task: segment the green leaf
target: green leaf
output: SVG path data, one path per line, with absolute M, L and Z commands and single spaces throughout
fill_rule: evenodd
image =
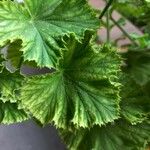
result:
M 17 41 L 16 41 L 10 44 L 9 45 L 7 49 L 7 55 L 6 59 L 15 70 L 20 69 L 20 68 L 22 64 L 23 59 L 22 56 L 22 52 L 20 51 L 22 42 L 19 40 Z
M 134 34 L 131 36 L 139 43 L 140 43 L 139 47 L 134 47 L 136 46 L 129 47 L 129 52 L 125 53 L 124 57 L 126 61 L 125 63 L 127 64 L 124 68 L 123 66 L 123 71 L 125 71 L 123 75 L 122 81 L 121 81 L 124 86 L 123 86 L 121 94 L 122 99 L 121 104 L 121 113 L 125 118 L 128 121 L 133 124 L 136 124 L 142 122 L 147 119 L 148 119 L 148 115 L 150 114 L 149 109 L 150 111 L 150 99 L 149 92 L 150 88 L 146 87 L 150 82 L 150 56 L 149 45 L 150 41 L 149 40 L 149 36 L 146 34 L 142 36 L 141 36 Z
M 28 117 L 24 110 L 18 108 L 19 102 L 19 93 L 18 89 L 20 88 L 23 78 L 18 72 L 14 73 L 13 74 L 9 72 L 5 69 L 3 69 L 0 74 L 0 123 L 5 124 L 10 124 L 24 121 L 28 119 Z
M 16 94 L 18 89 L 20 88 L 23 78 L 18 72 L 14 73 L 11 73 L 5 69 L 4 68 L 2 73 L 0 73 L 0 100 L 2 100 L 4 102 L 8 101 L 13 102 L 17 102 Z
M 135 124 L 143 122 L 143 121 L 148 119 L 148 115 L 150 114 L 149 109 L 150 111 L 150 98 L 144 87 L 139 86 L 129 75 L 124 74 L 122 80 L 122 86 L 123 84 L 122 90 L 120 94 L 122 98 L 122 100 L 120 104 L 121 106 L 121 113 L 124 118 L 132 124 Z
M 150 124 L 145 122 L 134 126 L 125 122 L 126 121 L 118 121 L 113 124 L 108 125 L 104 127 L 95 126 L 89 130 L 87 129 L 85 130 L 83 129 L 70 132 L 66 131 L 61 131 L 61 135 L 70 150 L 122 150 L 145 150 L 147 144 L 150 140 L 150 136 L 149 138 L 150 132 Z
M 24 110 L 18 108 L 18 104 L 16 103 L 12 103 L 8 102 L 4 103 L 5 102 L 0 101 L 0 123 L 5 124 L 11 124 L 21 122 L 27 120 L 28 118 L 27 114 L 24 112 Z
M 43 124 L 46 124 L 52 122 L 58 127 L 63 128 L 67 128 L 71 123 L 77 127 L 88 127 L 92 126 L 96 124 L 100 125 L 105 124 L 114 120 L 118 118 L 119 105 L 118 105 L 120 97 L 118 96 L 120 84 L 119 85 L 117 76 L 120 70 L 120 60 L 114 49 L 108 46 L 99 47 L 91 47 L 91 44 L 89 44 L 90 37 L 87 35 L 85 39 L 80 43 L 75 40 L 74 36 L 64 38 L 65 47 L 63 50 L 63 58 L 60 62 L 59 70 L 51 74 L 29 78 L 22 88 L 21 100 L 26 109 L 28 109 L 33 115 L 36 118 Z
M 71 33 L 75 33 L 78 39 L 79 38 L 83 37 L 84 31 L 87 30 L 96 30 L 99 26 L 99 20 L 95 16 L 95 15 L 89 7 L 86 0 L 43 0 L 24 0 L 24 3 L 18 3 L 14 1 L 6 0 L 2 0 L 0 3 L 0 27 L 1 31 L 0 32 L 0 46 L 4 46 L 8 41 L 12 42 L 19 39 L 22 40 L 22 46 L 21 51 L 23 51 L 24 61 L 29 60 L 29 61 L 33 60 L 37 62 L 38 66 L 42 67 L 46 66 L 47 67 L 56 67 L 60 56 L 59 45 L 58 47 L 57 39 L 61 36 Z
M 141 86 L 143 86 L 147 84 L 150 80 L 150 51 L 145 48 L 146 49 L 133 50 L 129 50 L 129 51 L 126 55 L 125 53 L 125 57 L 127 65 L 126 71 L 128 72 L 133 79 L 134 81 L 135 79 L 135 82 Z
M 3 64 L 2 61 L 3 63 L 3 59 L 0 54 L 0 74 L 2 72 L 3 68 Z

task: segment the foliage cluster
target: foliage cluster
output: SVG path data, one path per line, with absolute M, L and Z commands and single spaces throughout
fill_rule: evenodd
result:
M 50 124 L 54 125 L 58 130 L 61 137 L 69 149 L 76 150 L 138 150 L 145 149 L 150 141 L 150 123 L 149 119 L 150 115 L 150 37 L 147 31 L 150 22 L 147 16 L 150 10 L 148 1 L 139 1 L 139 8 L 136 14 L 133 8 L 136 8 L 137 1 L 130 3 L 130 0 L 116 1 L 112 4 L 112 9 L 122 10 L 126 10 L 124 13 L 126 17 L 133 16 L 132 18 L 146 18 L 142 20 L 138 20 L 146 26 L 143 36 L 129 35 L 133 43 L 127 47 L 127 51 L 122 53 L 117 52 L 118 47 L 111 46 L 109 41 L 101 45 L 97 45 L 95 41 L 96 31 L 100 26 L 101 21 L 94 10 L 89 6 L 86 0 L 25 0 L 20 2 L 8 0 L 0 0 L 0 45 L 1 49 L 0 58 L 0 122 L 3 124 L 10 124 L 27 120 L 32 118 L 39 124 L 43 126 Z M 47 68 L 48 73 L 40 75 L 27 75 L 23 69 L 26 66 L 39 69 Z M 132 4 L 134 6 L 131 10 Z

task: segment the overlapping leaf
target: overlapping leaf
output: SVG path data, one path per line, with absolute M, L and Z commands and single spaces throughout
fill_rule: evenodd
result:
M 11 124 L 21 122 L 27 120 L 27 115 L 24 111 L 24 110 L 18 108 L 18 104 L 17 103 L 13 103 L 9 102 L 10 101 L 3 103 L 5 102 L 0 101 L 0 123 L 5 124 Z
M 145 150 L 147 144 L 150 140 L 150 136 L 149 138 L 150 132 L 150 124 L 145 122 L 141 124 L 137 125 L 132 125 L 122 120 L 114 123 L 110 125 L 103 127 L 96 126 L 92 128 L 89 130 L 83 130 L 83 129 L 75 131 L 69 132 L 65 131 L 61 131 L 61 135 L 66 143 L 68 147 L 68 149 L 73 150 L 122 150 Z
M 2 65 L 3 59 L 0 54 L 0 74 L 2 72 L 3 68 L 3 63 Z
M 16 93 L 15 95 L 16 90 L 20 87 L 22 80 L 23 79 L 22 76 L 17 73 L 11 73 L 9 72 L 5 69 L 4 68 L 2 73 L 0 73 L 0 88 L 1 98 L 0 98 L 3 102 L 7 101 L 16 102 Z
M 63 57 L 65 58 L 60 61 L 59 71 L 57 71 L 52 74 L 48 74 L 46 75 L 33 77 L 28 79 L 26 84 L 22 87 L 22 97 L 21 97 L 23 105 L 26 108 L 43 124 L 54 122 L 57 127 L 63 128 L 67 128 L 68 125 L 72 124 L 77 127 L 90 127 L 96 124 L 100 125 L 105 124 L 114 120 L 118 118 L 119 105 L 118 105 L 120 97 L 118 96 L 120 84 L 119 85 L 117 76 L 120 69 L 120 60 L 114 49 L 110 47 L 104 46 L 100 48 L 92 48 L 89 43 L 90 38 L 91 37 L 87 35 L 85 39 L 80 43 L 75 40 L 74 36 L 64 38 L 65 46 L 63 53 Z
M 22 109 L 18 109 L 18 102 L 17 91 L 20 86 L 22 81 L 22 76 L 17 73 L 11 74 L 13 73 L 8 72 L 6 69 L 2 69 L 0 75 L 0 123 L 7 124 L 9 124 L 23 121 L 27 119 L 27 115 L 26 114 Z
M 128 52 L 123 55 L 125 59 L 126 66 L 123 67 L 123 71 L 126 71 L 123 73 L 122 84 L 124 85 L 122 89 L 121 95 L 122 99 L 121 105 L 122 110 L 121 111 L 122 114 L 130 123 L 135 124 L 141 122 L 146 119 L 149 113 L 150 107 L 150 97 L 149 93 L 150 89 L 148 86 L 150 82 L 150 57 L 149 44 L 150 46 L 149 36 L 146 34 L 142 36 L 136 35 L 132 35 L 132 36 L 140 45 L 139 47 L 135 46 L 130 46 Z
M 46 66 L 47 67 L 56 67 L 58 61 L 61 54 L 60 53 L 58 44 L 56 41 L 59 37 L 69 33 L 75 33 L 78 38 L 82 38 L 83 34 L 85 30 L 94 30 L 98 28 L 99 24 L 99 20 L 95 16 L 92 11 L 88 6 L 86 0 L 43 0 L 26 0 L 22 3 L 18 3 L 14 1 L 8 0 L 2 0 L 0 3 L 0 46 L 5 45 L 8 41 L 12 42 L 19 39 L 23 41 L 21 51 L 23 51 L 24 60 L 32 60 L 36 61 L 39 66 L 42 67 Z
M 7 57 L 6 58 L 8 62 L 12 67 L 15 71 L 16 70 L 20 68 L 23 62 L 22 53 L 20 50 L 21 48 L 21 43 L 23 43 L 19 40 L 17 41 L 16 41 L 8 45 L 7 50 Z
M 147 120 L 150 113 L 149 111 L 150 109 L 150 98 L 148 94 L 148 88 L 143 86 L 139 86 L 130 76 L 131 75 L 126 75 L 124 72 L 124 76 L 122 78 L 122 83 L 123 85 L 121 93 L 122 100 L 120 104 L 121 106 L 121 111 L 120 111 L 123 117 L 132 124 L 135 124 L 143 122 L 145 120 Z
M 137 42 L 141 45 L 138 47 L 130 47 L 129 50 L 124 56 L 126 60 L 127 67 L 126 68 L 127 74 L 128 72 L 134 81 L 141 86 L 143 86 L 147 84 L 150 80 L 150 52 L 149 48 L 150 44 L 149 36 L 147 34 L 142 36 L 132 35 L 135 40 L 137 40 Z

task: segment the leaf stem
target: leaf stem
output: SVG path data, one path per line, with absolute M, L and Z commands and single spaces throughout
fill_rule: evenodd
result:
M 110 0 L 107 4 L 103 11 L 102 12 L 99 18 L 99 19 L 103 19 L 102 18 L 105 14 L 113 2 L 113 0 Z
M 107 32 L 107 43 L 111 42 L 110 41 L 110 13 L 108 8 L 106 15 L 107 14 L 106 18 L 106 22 Z
M 138 46 L 138 42 L 137 44 L 134 39 L 124 30 L 122 26 L 120 26 L 120 25 L 111 15 L 111 19 L 112 21 L 122 32 L 134 45 Z

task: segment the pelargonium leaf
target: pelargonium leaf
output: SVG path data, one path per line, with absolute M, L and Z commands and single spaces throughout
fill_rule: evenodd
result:
M 16 41 L 8 45 L 7 50 L 6 62 L 7 60 L 11 66 L 14 70 L 20 69 L 21 66 L 23 62 L 22 54 L 21 50 L 20 52 L 22 42 L 19 40 Z
M 3 62 L 4 60 L 0 54 L 0 74 L 2 72 L 3 68 Z
M 126 69 L 128 73 L 130 73 L 131 76 L 135 82 L 141 86 L 143 86 L 147 84 L 149 81 L 150 83 L 150 51 L 148 50 L 140 50 L 136 51 L 134 50 L 130 50 L 125 56 L 125 58 L 127 63 L 127 67 Z
M 150 140 L 150 124 L 146 122 L 144 122 L 141 124 L 136 125 L 132 125 L 122 120 L 118 121 L 117 121 L 113 124 L 107 125 L 103 127 L 96 126 L 90 129 L 91 130 L 85 129 L 84 131 L 84 129 L 73 131 L 62 131 L 60 132 L 62 137 L 64 141 L 67 145 L 69 150 L 116 150 L 120 149 L 127 150 L 145 150 L 147 145 Z
M 3 103 L 5 102 L 0 101 L 0 123 L 3 124 L 11 124 L 20 122 L 24 121 L 28 119 L 28 117 L 24 110 L 23 109 L 19 109 L 18 106 L 18 104 L 17 103 L 13 103 L 9 102 L 10 101 Z
M 98 28 L 99 24 L 99 20 L 95 16 L 95 15 L 89 7 L 86 0 L 43 0 L 26 0 L 22 3 L 17 2 L 9 0 L 2 0 L 0 3 L 0 42 L 0 46 L 4 46 L 8 41 L 12 42 L 19 39 L 22 40 L 22 46 L 21 51 L 23 51 L 24 61 L 29 60 L 29 61 L 33 60 L 41 67 L 56 67 L 60 56 L 59 45 L 58 47 L 57 39 L 65 34 L 75 33 L 78 39 L 82 37 L 85 30 L 94 30 Z
M 85 36 L 85 38 L 81 43 L 74 39 L 74 35 L 70 37 L 65 37 L 64 40 L 65 46 L 63 50 L 63 58 L 60 62 L 59 71 L 57 71 L 52 74 L 47 74 L 42 76 L 38 76 L 29 78 L 22 88 L 21 101 L 22 99 L 23 106 L 31 112 L 35 118 L 37 118 L 42 124 L 46 124 L 52 122 L 58 127 L 63 128 L 67 128 L 71 123 L 77 127 L 88 127 L 92 126 L 96 124 L 100 125 L 105 124 L 114 120 L 118 118 L 119 105 L 119 101 L 120 97 L 118 96 L 119 92 L 120 85 L 118 81 L 118 74 L 120 70 L 120 59 L 116 53 L 116 50 L 108 46 L 104 46 L 100 48 L 96 47 L 92 47 L 90 43 L 90 36 Z
M 129 74 L 124 73 L 122 79 L 122 86 L 123 84 L 122 90 L 120 94 L 122 98 L 122 100 L 120 104 L 121 106 L 121 113 L 124 118 L 132 124 L 135 124 L 140 123 L 148 119 L 149 113 L 150 115 L 149 109 L 150 111 L 150 100 L 149 96 L 144 87 L 137 84 L 132 78 Z
M 0 73 L 0 100 L 2 100 L 4 102 L 8 101 L 12 102 L 16 102 L 17 100 L 16 101 L 16 96 L 15 91 L 16 93 L 19 88 L 20 88 L 23 78 L 18 72 L 14 73 L 11 73 L 5 69 L 4 68 L 2 73 Z
M 21 121 L 27 120 L 28 117 L 24 110 L 18 108 L 19 103 L 18 100 L 18 89 L 20 88 L 23 77 L 16 72 L 17 73 L 11 73 L 4 68 L 3 69 L 0 73 L 0 123 L 5 124 L 10 124 L 18 122 L 23 122 Z

